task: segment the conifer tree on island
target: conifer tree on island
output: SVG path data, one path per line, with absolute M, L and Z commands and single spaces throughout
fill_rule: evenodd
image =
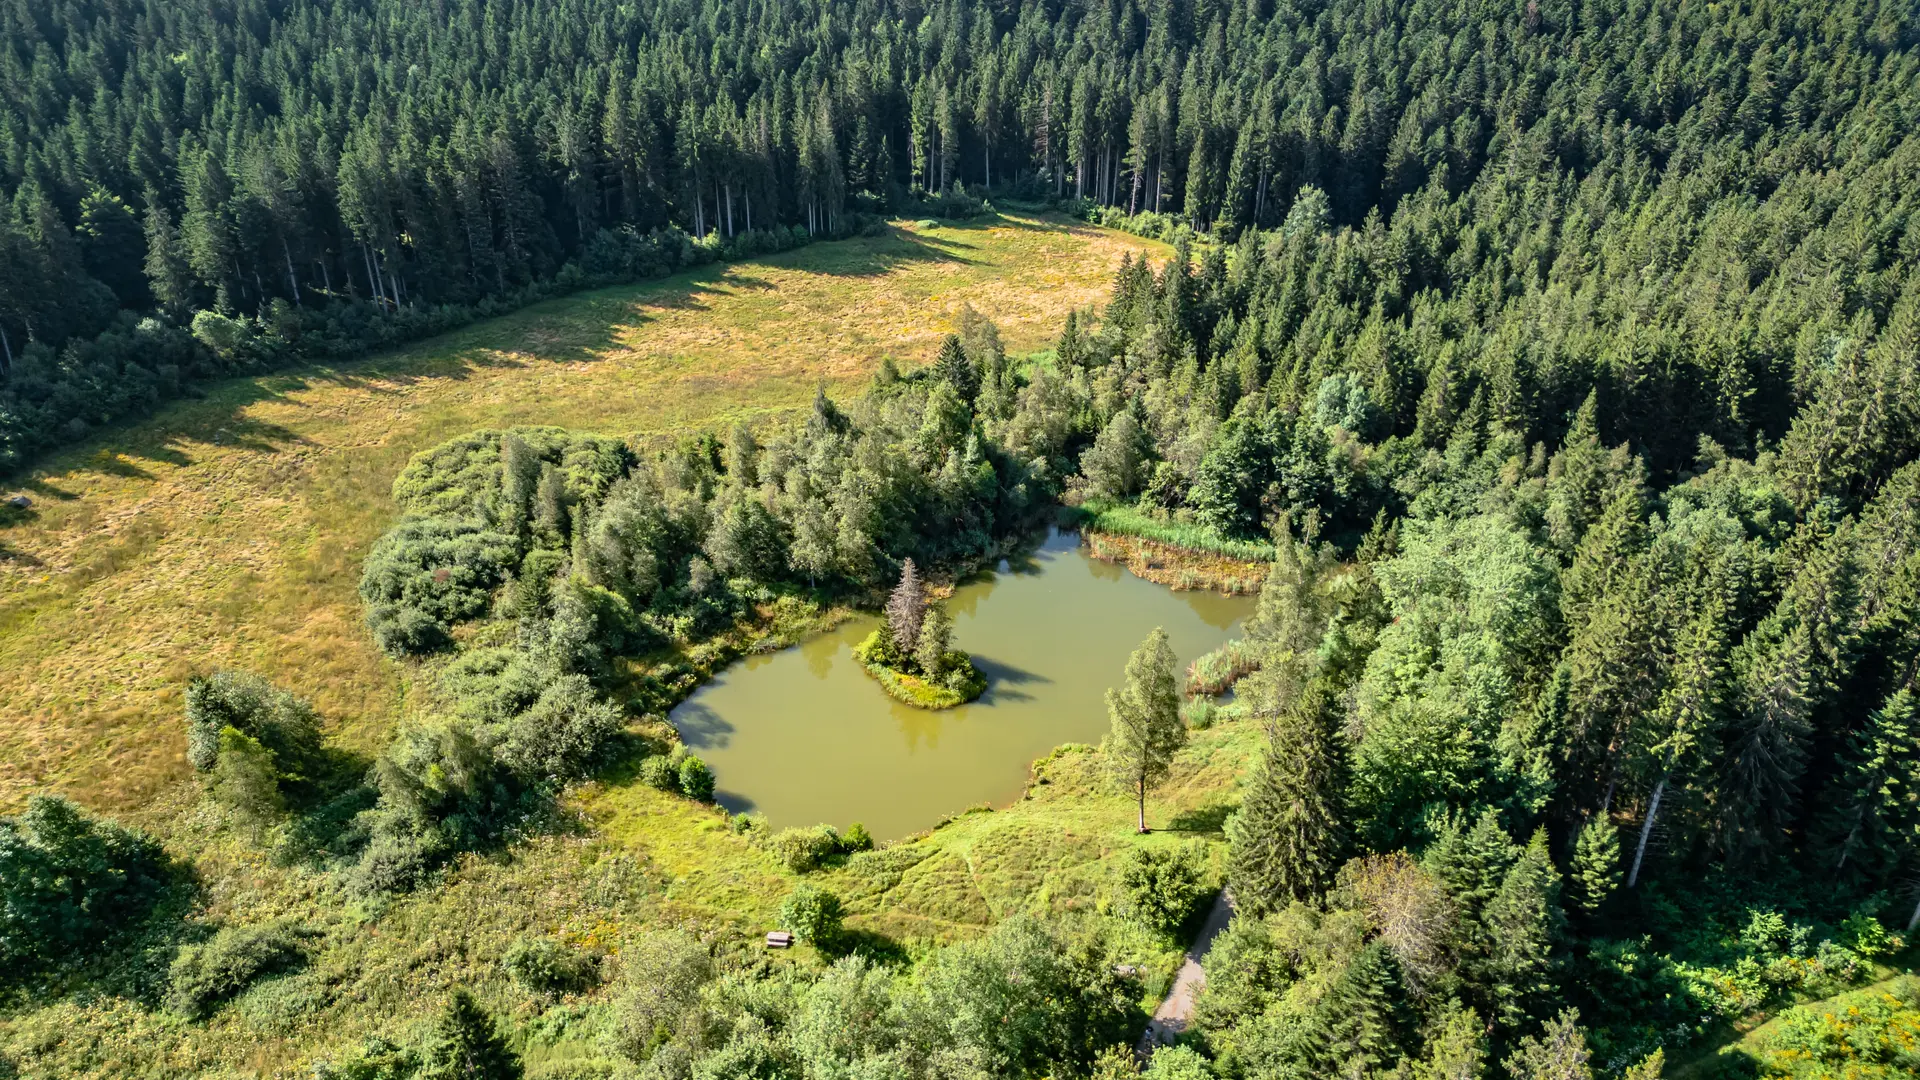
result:
M 887 627 L 898 650 L 904 654 L 912 654 L 918 643 L 926 610 L 924 589 L 913 560 L 909 558 L 903 561 L 901 576 L 885 607 Z
M 1105 750 L 1115 779 L 1137 798 L 1139 833 L 1147 833 L 1143 803 L 1148 790 L 1166 778 L 1174 753 L 1186 742 L 1186 731 L 1179 715 L 1176 661 L 1163 628 L 1156 628 L 1132 655 L 1126 666 L 1124 687 L 1108 689 L 1106 698 L 1112 726 Z

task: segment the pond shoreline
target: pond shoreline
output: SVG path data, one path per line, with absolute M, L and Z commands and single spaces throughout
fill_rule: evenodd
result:
M 1032 763 L 1063 743 L 1098 741 L 1107 726 L 1105 691 L 1120 680 L 1127 656 L 1156 625 L 1168 628 L 1184 663 L 1222 644 L 1252 609 L 1251 597 L 1204 591 L 1177 592 L 1093 556 L 1083 534 L 1056 527 L 1016 545 L 997 568 L 957 578 L 945 605 L 955 620 L 956 649 L 971 653 L 988 686 L 977 701 L 934 712 L 890 698 L 852 651 L 872 631 L 878 616 L 853 612 L 833 630 L 803 636 L 795 647 L 749 655 L 694 686 L 668 717 L 680 741 L 715 769 L 721 804 L 733 812 L 761 812 L 774 827 L 863 823 L 882 839 L 917 833 L 961 806 L 1008 803 L 1023 793 Z

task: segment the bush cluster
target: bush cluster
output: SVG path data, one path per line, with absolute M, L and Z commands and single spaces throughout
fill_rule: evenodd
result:
M 802 942 L 814 945 L 824 951 L 831 951 L 843 934 L 843 910 L 839 896 L 825 889 L 804 882 L 792 891 L 782 903 L 779 914 L 779 924 Z
M 1193 919 L 1214 890 L 1207 882 L 1199 853 L 1190 847 L 1137 847 L 1128 852 L 1118 868 L 1119 913 L 1155 933 L 1173 936 Z
M 545 936 L 524 935 L 511 941 L 500 959 L 502 966 L 517 985 L 541 994 L 558 995 L 585 989 L 597 984 L 600 978 L 600 965 L 597 957 Z
M 926 709 L 952 708 L 976 699 L 986 690 L 986 681 L 966 653 L 956 650 L 945 651 L 934 675 L 925 674 L 916 660 L 897 649 L 883 627 L 875 631 L 854 647 L 855 658 L 889 695 L 907 704 Z
M 240 994 L 260 978 L 294 968 L 304 957 L 297 935 L 282 925 L 255 927 L 223 927 L 206 942 L 182 946 L 169 970 L 166 1006 L 172 1011 L 190 1019 L 200 1019 L 211 1013 L 219 1004 Z
M 48 965 L 85 959 L 107 940 L 130 929 L 146 915 L 165 887 L 165 858 L 157 841 L 109 822 L 95 821 L 63 798 L 35 795 L 17 817 L 0 818 L 0 983 L 20 979 Z
M 874 848 L 873 840 L 863 825 L 855 822 L 844 834 L 825 824 L 784 829 L 766 840 L 767 847 L 792 872 L 804 874 L 823 868 L 846 856 Z

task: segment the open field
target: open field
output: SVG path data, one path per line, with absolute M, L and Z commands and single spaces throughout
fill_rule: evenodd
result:
M 136 810 L 187 773 L 177 716 L 186 677 L 223 666 L 252 669 L 313 700 L 345 745 L 372 750 L 409 706 L 407 669 L 379 656 L 362 624 L 355 588 L 364 551 L 393 518 L 388 486 L 411 453 L 474 427 L 542 423 L 642 437 L 782 411 L 805 401 L 816 383 L 855 384 L 887 353 L 909 363 L 927 359 L 963 303 L 995 319 L 1012 350 L 1045 348 L 1069 309 L 1103 301 L 1121 253 L 1155 247 L 1149 242 L 1056 219 L 1012 216 L 976 224 L 822 244 L 777 256 L 553 301 L 367 362 L 228 381 L 137 426 L 104 434 L 43 464 L 17 485 L 35 497 L 33 513 L 0 529 L 0 801 L 0 809 L 16 808 L 31 791 L 54 790 L 120 813 Z

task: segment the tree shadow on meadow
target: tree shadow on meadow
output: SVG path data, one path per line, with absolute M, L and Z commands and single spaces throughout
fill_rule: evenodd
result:
M 1201 834 L 1219 834 L 1223 832 L 1226 821 L 1238 807 L 1233 803 L 1215 802 L 1200 807 L 1187 809 L 1169 820 L 1162 831 Z
M 754 266 L 785 267 L 836 278 L 877 278 L 914 263 L 972 264 L 977 245 L 954 236 L 925 235 L 890 225 L 882 236 L 820 242 L 789 251 L 689 269 L 666 277 L 604 287 L 545 300 L 364 357 L 304 362 L 276 372 L 244 375 L 194 384 L 154 413 L 113 424 L 74 445 L 47 453 L 21 471 L 28 491 L 62 475 L 93 471 L 135 479 L 152 479 L 145 462 L 184 467 L 193 464 L 195 445 L 226 445 L 267 453 L 308 444 L 298 431 L 248 416 L 249 408 L 267 401 L 299 406 L 298 392 L 331 385 L 392 398 L 426 383 L 469 380 L 493 370 L 523 368 L 542 363 L 595 363 L 621 352 L 620 339 L 659 318 L 645 310 L 705 311 L 719 298 L 744 291 L 775 291 L 779 286 L 752 273 Z M 1041 231 L 1068 228 L 995 217 L 940 224 L 940 232 L 965 234 L 999 226 Z

